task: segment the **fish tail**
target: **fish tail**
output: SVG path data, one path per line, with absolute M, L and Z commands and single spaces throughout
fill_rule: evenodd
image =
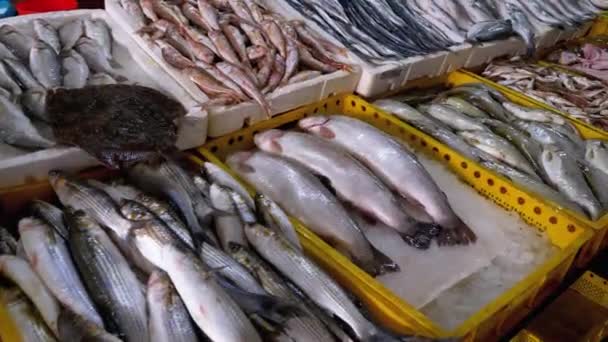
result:
M 438 236 L 437 241 L 440 246 L 451 245 L 465 245 L 476 242 L 477 238 L 476 234 L 462 220 L 458 219 L 458 223 L 449 228 L 445 227 Z
M 367 272 L 374 276 L 382 275 L 387 273 L 391 273 L 400 271 L 400 266 L 389 257 L 379 250 L 372 246 L 373 257 L 372 261 L 368 263 L 365 268 Z
M 444 229 L 439 224 L 433 223 L 417 222 L 413 228 L 413 233 L 402 233 L 400 234 L 404 241 L 410 245 L 418 249 L 427 249 L 429 248 L 433 238 L 437 237 Z

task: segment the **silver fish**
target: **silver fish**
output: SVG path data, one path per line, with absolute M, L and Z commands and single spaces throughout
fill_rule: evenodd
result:
M 489 116 L 484 112 L 465 100 L 459 97 L 455 96 L 450 96 L 442 100 L 442 104 L 443 103 L 453 108 L 462 113 L 474 118 L 488 118 Z
M 60 87 L 62 83 L 61 70 L 61 66 L 58 55 L 55 52 L 52 47 L 43 42 L 35 43 L 30 52 L 30 68 L 32 73 L 41 84 L 47 89 L 51 89 Z
M 476 240 L 476 236 L 470 229 L 456 214 L 451 207 L 445 195 L 413 154 L 406 149 L 400 142 L 370 125 L 356 119 L 335 115 L 330 117 L 316 116 L 300 120 L 298 124 L 302 129 L 340 145 L 370 168 L 379 178 L 392 188 L 396 189 L 408 202 L 424 209 L 433 220 L 443 228 L 438 240 L 439 244 L 467 244 Z M 416 180 L 411 182 L 403 183 L 403 179 Z
M 27 295 L 34 305 L 53 334 L 58 337 L 58 319 L 61 308 L 59 303 L 51 292 L 47 288 L 39 277 L 34 271 L 27 261 L 19 257 L 12 255 L 0 255 L 0 275 L 10 280 L 16 285 Z
M 121 7 L 124 9 L 129 16 L 130 20 L 132 20 L 136 28 L 138 29 L 146 25 L 146 19 L 143 11 L 140 5 L 137 0 L 120 0 Z
M 433 104 L 421 107 L 422 110 L 441 122 L 446 125 L 456 130 L 473 131 L 487 131 L 487 128 L 472 118 L 447 106 L 440 104 Z
M 44 137 L 32 123 L 18 106 L 6 97 L 0 95 L 0 139 L 9 144 L 19 146 L 33 148 L 46 148 L 54 146 L 56 143 Z
M 586 143 L 585 156 L 585 160 L 591 165 L 607 173 L 608 173 L 608 148 L 604 140 L 587 140 Z
M 42 84 L 40 84 L 32 74 L 27 66 L 26 66 L 18 60 L 10 59 L 4 59 L 4 62 L 9 69 L 22 85 L 24 89 L 42 89 L 44 88 Z
M 30 116 L 43 121 L 49 123 L 51 120 L 46 110 L 47 91 L 41 88 L 39 89 L 29 89 L 24 92 L 21 97 L 21 103 L 24 108 Z
M 177 293 L 170 280 L 166 274 L 160 271 L 155 271 L 150 275 L 147 286 L 147 299 L 149 315 L 150 342 L 194 342 L 198 341 L 194 325 L 193 324 L 182 300 Z
M 59 316 L 59 341 L 83 341 L 112 342 L 121 342 L 122 340 L 106 331 L 102 328 L 83 317 L 78 315 L 67 308 L 63 308 Z
M 254 186 L 261 193 L 274 200 L 292 216 L 296 218 L 327 241 L 333 244 L 338 250 L 354 259 L 364 270 L 374 275 L 395 269 L 394 264 L 386 257 L 377 253 L 341 204 L 323 185 L 315 176 L 303 167 L 292 162 L 262 152 L 261 151 L 235 153 L 227 158 L 228 165 L 241 177 Z
M 89 78 L 90 70 L 83 56 L 74 50 L 70 50 L 61 54 L 63 75 L 63 86 L 66 88 L 82 88 L 87 85 L 87 81 Z
M 18 59 L 18 57 L 0 40 L 0 58 L 5 59 L 3 58 Z
M 29 300 L 18 288 L 11 288 L 0 291 L 0 298 L 5 305 L 6 311 L 18 332 L 21 340 L 31 342 L 48 342 L 57 341 Z
M 111 326 L 116 326 L 120 336 L 129 341 L 136 341 L 147 340 L 149 335 L 147 323 L 146 299 L 141 284 L 125 258 L 99 224 L 94 221 L 82 211 L 67 212 L 66 220 L 70 228 L 69 244 L 75 263 L 94 302 L 106 319 L 112 322 Z
M 349 298 L 345 291 L 330 277 L 326 274 L 314 263 L 294 248 L 292 244 L 279 234 L 259 225 L 246 226 L 246 234 L 250 242 L 261 256 L 269 262 L 282 274 L 290 280 L 318 305 L 338 317 L 349 325 L 358 337 L 363 340 L 371 339 L 379 334 L 379 330 L 370 322 L 364 318 Z
M 503 107 L 516 117 L 523 120 L 532 121 L 542 122 L 547 123 L 555 123 L 560 125 L 564 125 L 566 121 L 565 119 L 558 115 L 546 110 L 535 108 L 529 108 L 522 106 L 516 104 L 511 102 L 504 102 Z
M 215 230 L 221 244 L 223 250 L 227 251 L 229 243 L 232 242 L 246 246 L 247 244 L 243 229 L 243 224 L 236 209 L 229 192 L 225 189 L 215 183 L 213 183 L 210 188 L 210 197 L 211 203 L 216 212 L 214 215 Z
M 203 171 L 206 176 L 212 182 L 217 184 L 231 189 L 239 194 L 247 203 L 251 208 L 255 209 L 255 203 L 253 199 L 245 187 L 229 173 L 218 166 L 214 164 L 206 161 L 203 165 Z
M 82 37 L 76 42 L 75 48 L 82 56 L 88 64 L 89 68 L 96 72 L 101 72 L 109 74 L 114 75 L 115 71 L 112 64 L 114 63 L 112 59 L 107 57 L 102 47 L 95 41 L 91 39 L 86 37 Z
M 70 21 L 62 25 L 58 30 L 59 36 L 61 42 L 62 50 L 66 51 L 71 50 L 75 46 L 77 42 L 84 34 L 84 28 L 83 23 L 81 19 L 75 19 L 77 20 Z
M 55 229 L 55 230 L 63 239 L 67 240 L 69 236 L 68 228 L 65 225 L 64 215 L 62 210 L 47 202 L 39 200 L 34 200 L 31 205 L 32 211 L 36 216 L 43 220 L 48 224 Z
M 57 30 L 49 23 L 43 19 L 34 19 L 33 24 L 34 30 L 38 39 L 38 40 L 42 41 L 51 47 L 52 47 L 56 54 L 59 54 L 61 50 L 61 44 Z
M 602 213 L 601 206 L 586 182 L 583 173 L 580 169 L 577 162 L 566 152 L 553 145 L 546 145 L 541 157 L 541 164 L 553 186 L 568 198 L 574 202 L 580 205 L 591 219 L 596 220 Z
M 97 19 L 84 19 L 83 22 L 84 23 L 85 35 L 89 38 L 97 42 L 107 59 L 112 59 L 112 37 L 109 28 L 103 20 Z
M 269 228 L 275 231 L 280 232 L 298 249 L 303 250 L 295 228 L 286 213 L 280 208 L 278 204 L 265 196 L 260 194 L 256 196 L 256 205 L 263 218 L 263 223 Z
M 5 64 L 0 60 L 0 87 L 5 89 L 9 91 L 11 95 L 16 97 L 21 95 L 22 91 L 19 85 L 16 81 L 11 75 Z
M 24 218 L 19 221 L 19 230 L 24 249 L 28 260 L 36 272 L 50 291 L 62 305 L 67 307 L 79 315 L 96 324 L 103 327 L 103 322 L 88 294 L 82 282 L 74 264 L 66 243 L 52 228 L 38 219 L 30 218 Z
M 33 46 L 35 42 L 33 38 L 28 35 L 24 34 L 12 26 L 10 25 L 2 25 L 0 28 L 0 41 L 15 55 L 23 62 L 28 61 L 30 51 Z

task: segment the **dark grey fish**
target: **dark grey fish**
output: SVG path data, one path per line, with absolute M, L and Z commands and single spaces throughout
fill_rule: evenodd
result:
M 33 213 L 54 228 L 57 233 L 66 240 L 68 239 L 69 233 L 64 220 L 64 214 L 62 210 L 58 208 L 51 204 L 41 200 L 34 200 L 31 206 Z
M 500 20 L 498 21 L 489 21 L 477 23 L 472 26 L 467 33 L 467 40 L 473 42 L 482 42 L 501 39 L 507 37 L 513 33 L 513 28 L 510 20 Z

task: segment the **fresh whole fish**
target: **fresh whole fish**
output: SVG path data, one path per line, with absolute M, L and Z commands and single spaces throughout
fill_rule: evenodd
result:
M 124 337 L 126 341 L 136 341 L 147 340 L 149 335 L 147 323 L 146 299 L 141 284 L 125 258 L 100 226 L 82 211 L 76 211 L 67 215 L 67 223 L 70 228 L 69 244 L 75 262 L 92 299 L 104 317 L 111 322 L 107 325 L 118 328 L 119 336 Z
M 41 134 L 23 112 L 20 107 L 4 96 L 0 96 L 0 140 L 13 145 L 31 148 L 46 148 L 54 146 L 54 142 L 42 136 Z
M 216 212 L 214 215 L 215 230 L 221 244 L 223 250 L 227 251 L 228 245 L 232 242 L 246 246 L 247 244 L 243 229 L 243 224 L 237 212 L 229 192 L 217 184 L 213 183 L 210 188 L 210 197 L 211 203 Z
M 342 116 L 315 116 L 298 121 L 298 125 L 301 129 L 333 142 L 341 146 L 366 165 L 382 180 L 388 185 L 396 190 L 409 202 L 424 209 L 443 229 L 438 241 L 442 244 L 467 244 L 476 240 L 475 234 L 469 228 L 453 211 L 447 200 L 447 196 L 441 191 L 428 173 L 412 153 L 407 150 L 402 144 L 372 126 L 355 119 Z M 403 179 L 417 180 L 404 184 Z
M 58 30 L 59 37 L 61 42 L 62 50 L 68 51 L 75 47 L 77 42 L 84 34 L 84 27 L 83 23 L 81 19 L 76 19 L 66 23 L 61 26 Z
M 535 32 L 534 28 L 524 10 L 523 10 L 515 4 L 517 1 L 506 1 L 505 4 L 507 10 L 511 21 L 513 33 L 517 34 L 522 40 L 526 45 L 526 56 L 530 57 L 534 55 L 536 49 L 535 40 Z
M 33 38 L 29 36 L 24 34 L 12 26 L 10 25 L 2 25 L 0 28 L 0 41 L 15 55 L 23 62 L 28 61 L 30 52 L 35 42 Z
M 596 220 L 602 213 L 602 209 L 600 204 L 587 184 L 585 178 L 576 161 L 567 153 L 553 145 L 546 145 L 541 157 L 541 164 L 552 185 L 572 201 L 580 205 L 591 219 Z
M 449 96 L 442 102 L 449 106 L 462 113 L 474 118 L 488 118 L 488 115 L 476 107 L 465 100 L 459 97 L 455 96 Z
M 38 219 L 30 218 L 24 218 L 19 223 L 19 232 L 28 261 L 50 291 L 62 305 L 100 326 L 103 327 L 103 322 L 80 279 L 78 272 L 74 264 L 66 243 L 52 228 Z
M 591 165 L 604 172 L 608 173 L 608 150 L 605 141 L 601 140 L 587 140 L 586 144 L 585 155 L 585 160 Z
M 0 87 L 5 89 L 9 91 L 11 95 L 16 97 L 21 95 L 22 91 L 18 83 L 12 77 L 7 67 L 4 63 L 0 61 Z
M 57 341 L 29 300 L 18 288 L 3 289 L 0 292 L 0 298 L 5 305 L 6 311 L 18 333 L 23 341 L 34 342 L 48 342 Z
M 393 263 L 374 249 L 340 203 L 323 185 L 314 175 L 304 168 L 292 162 L 259 151 L 257 152 L 242 152 L 231 155 L 227 160 L 228 165 L 242 178 L 254 186 L 261 193 L 275 201 L 291 215 L 299 220 L 312 230 L 335 246 L 338 250 L 354 259 L 362 268 L 371 274 L 377 274 L 394 269 Z
M 348 296 L 332 278 L 328 276 L 315 264 L 307 258 L 282 236 L 260 225 L 246 226 L 246 234 L 250 242 L 258 253 L 275 267 L 282 274 L 295 284 L 318 305 L 347 323 L 360 340 L 373 340 L 380 332 L 372 323 L 365 319 L 350 300 Z
M 475 85 L 467 85 L 453 88 L 444 93 L 447 95 L 460 95 L 486 113 L 496 119 L 506 122 L 512 121 L 509 113 L 504 108 L 493 96 L 500 95 L 499 101 L 502 103 L 507 102 L 503 95 L 499 93 L 493 93 L 486 88 L 481 88 Z
M 474 119 L 447 106 L 439 104 L 432 104 L 427 107 L 423 105 L 423 110 L 430 115 L 444 124 L 456 130 L 469 131 L 487 131 L 487 129 L 484 125 L 479 123 Z
M 59 303 L 34 271 L 28 262 L 19 257 L 11 255 L 0 255 L 0 275 L 10 280 L 22 290 L 29 298 L 40 314 L 42 318 L 55 336 L 58 336 L 58 319 L 61 308 Z
M 167 273 L 195 323 L 211 339 L 215 341 L 237 341 L 244 340 L 256 342 L 262 341 L 252 324 L 238 306 L 219 285 L 207 266 L 191 252 L 184 250 L 183 245 L 170 231 L 161 225 L 150 225 L 146 219 L 133 229 L 132 235 L 134 243 L 145 257 Z M 123 213 L 127 214 L 134 209 L 127 203 L 122 209 Z
M 105 22 L 99 19 L 84 19 L 83 22 L 84 23 L 85 35 L 89 38 L 97 42 L 107 59 L 112 59 L 112 37 L 109 29 Z
M 89 78 L 90 70 L 83 56 L 74 50 L 70 50 L 61 54 L 63 75 L 63 86 L 67 88 L 81 88 L 87 85 L 87 81 Z
M 504 102 L 503 107 L 516 117 L 523 120 L 534 121 L 546 123 L 554 123 L 560 125 L 564 125 L 566 121 L 561 117 L 555 114 L 545 110 L 541 109 L 533 109 L 521 106 L 511 102 Z
M 33 74 L 36 78 L 45 88 L 50 89 L 58 87 L 62 85 L 61 70 L 61 64 L 59 60 L 59 57 L 55 52 L 52 47 L 43 42 L 36 42 L 33 46 L 30 52 L 30 68 Z
M 160 271 L 155 271 L 150 275 L 147 286 L 147 299 L 149 315 L 150 315 L 149 321 L 150 341 L 155 342 L 194 342 L 198 341 L 194 326 L 183 302 L 176 291 L 167 275 Z
M 331 182 L 331 186 L 336 192 L 338 197 L 351 204 L 367 214 L 406 235 L 414 236 L 417 230 L 416 223 L 404 213 L 398 200 L 387 187 L 359 162 L 338 146 L 328 141 L 309 134 L 276 130 L 271 130 L 255 135 L 254 140 L 258 148 L 266 152 L 293 160 L 305 166 L 314 173 L 324 176 Z
M 236 66 L 232 64 L 225 62 L 221 62 L 216 64 L 217 68 L 232 79 L 235 82 L 240 85 L 242 89 L 245 93 L 256 101 L 260 106 L 267 119 L 271 117 L 271 109 L 269 104 L 266 100 L 263 95 L 258 89 L 256 83 L 257 81 L 252 80 L 243 70 Z
M 237 212 L 241 220 L 245 224 L 251 224 L 256 222 L 256 215 L 254 211 L 249 207 L 245 201 L 239 194 L 235 192 L 230 189 L 227 189 L 233 202 Z
M 298 249 L 303 250 L 295 228 L 286 213 L 280 208 L 278 204 L 262 194 L 256 195 L 256 205 L 263 218 L 264 225 L 274 231 L 281 232 L 285 237 L 289 241 Z
M 466 37 L 468 41 L 475 42 L 483 42 L 488 41 L 495 40 L 507 37 L 513 33 L 513 28 L 510 20 L 501 20 L 497 21 L 491 21 L 481 22 L 477 23 L 471 27 L 467 33 Z
M 82 56 L 88 64 L 89 68 L 96 72 L 101 72 L 113 75 L 115 71 L 113 67 L 112 63 L 114 63 L 111 57 L 107 57 L 106 53 L 100 45 L 95 41 L 91 39 L 86 37 L 82 37 L 76 42 L 75 48 Z
M 8 58 L 3 60 L 6 65 L 22 86 L 26 89 L 42 89 L 44 88 L 36 79 L 32 74 L 27 66 L 26 66 L 18 60 Z
M 31 208 L 34 215 L 43 220 L 53 228 L 63 239 L 67 240 L 69 236 L 68 228 L 65 225 L 64 214 L 62 210 L 47 202 L 39 200 L 34 200 L 32 203 Z
M 120 0 L 121 7 L 125 10 L 129 17 L 134 23 L 136 28 L 140 28 L 144 26 L 146 18 L 145 19 L 144 13 L 140 5 L 137 0 Z
M 18 58 L 0 39 L 0 58 L 4 59 L 5 58 L 14 59 L 18 59 Z
M 33 24 L 34 30 L 38 39 L 53 48 L 53 49 L 56 54 L 60 54 L 61 50 L 61 42 L 57 30 L 49 23 L 43 19 L 34 19 Z

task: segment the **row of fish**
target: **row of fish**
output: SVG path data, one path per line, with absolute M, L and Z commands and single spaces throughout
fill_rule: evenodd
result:
M 110 31 L 104 21 L 86 18 L 68 22 L 59 27 L 54 26 L 42 19 L 36 19 L 31 22 L 35 35 L 31 36 L 10 25 L 0 25 L 0 158 L 4 159 L 24 154 L 32 150 L 51 147 L 56 144 L 49 126 L 49 118 L 46 111 L 47 91 L 61 87 L 68 88 L 81 88 L 88 85 L 110 84 L 123 79 L 115 74 L 112 56 L 112 40 Z
M 520 61 L 504 61 L 493 63 L 487 66 L 482 75 L 500 84 L 507 86 L 527 95 L 536 100 L 551 106 L 575 118 L 608 131 L 608 89 L 602 81 L 588 77 L 579 73 L 568 72 L 549 66 L 542 66 L 532 63 Z
M 476 42 L 493 40 L 507 37 L 513 34 L 518 35 L 527 44 L 529 56 L 533 53 L 535 48 L 535 34 L 551 27 L 570 27 L 592 19 L 599 11 L 608 5 L 600 1 L 584 1 L 563 0 L 550 2 L 521 0 L 492 0 L 458 1 L 426 0 L 405 1 L 385 0 L 377 1 L 301 0 L 286 0 L 292 7 L 309 20 L 314 22 L 358 56 L 371 63 L 382 63 L 443 50 L 451 46 L 465 41 Z
M 303 119 L 298 122 L 298 127 L 305 132 L 274 129 L 257 134 L 254 138 L 257 149 L 235 153 L 227 157 L 226 162 L 237 174 L 260 193 L 274 200 L 291 216 L 297 219 L 339 251 L 372 275 L 398 271 L 398 265 L 373 247 L 365 236 L 363 227 L 370 222 L 379 222 L 395 229 L 407 243 L 417 248 L 427 249 L 435 237 L 439 245 L 456 245 L 472 243 L 477 237 L 464 222 L 454 213 L 445 195 L 413 154 L 401 143 L 372 126 L 357 119 L 336 115 L 332 116 L 317 116 Z
M 48 176 L 63 209 L 39 200 L 32 202 L 32 216 L 23 218 L 18 223 L 19 237 L 17 241 L 6 229 L 0 229 L 0 276 L 3 280 L 0 296 L 18 331 L 26 341 L 81 341 L 93 339 L 107 341 L 197 341 L 202 334 L 213 341 L 352 341 L 398 341 L 368 320 L 343 289 L 304 254 L 294 227 L 279 206 L 268 197 L 260 195 L 253 198 L 242 185 L 219 167 L 206 162 L 201 173 L 191 174 L 170 159 L 155 163 L 139 164 L 128 171 L 128 178 L 140 188 L 121 182 L 104 182 L 79 179 L 59 171 L 52 171 Z
M 563 207 L 588 216 L 594 220 L 600 218 L 608 208 L 608 197 L 604 188 L 608 178 L 608 151 L 606 142 L 598 140 L 584 140 L 570 123 L 562 117 L 548 111 L 520 106 L 507 100 L 500 92 L 482 84 L 467 84 L 434 94 L 432 102 L 419 103 L 411 94 L 377 101 L 375 105 L 409 123 L 449 146 L 463 155 L 504 176 L 521 186 Z M 417 108 L 412 107 L 406 103 L 417 104 Z
M 183 1 L 179 6 L 164 0 L 137 1 L 133 0 L 124 0 L 120 2 L 141 28 L 138 32 L 159 47 L 164 61 L 178 70 L 200 88 L 210 99 L 206 106 L 234 104 L 252 99 L 260 105 L 269 118 L 271 113 L 266 95 L 286 85 L 311 79 L 347 67 L 337 62 L 333 55 L 341 51 L 330 43 L 316 36 L 301 22 L 289 21 L 270 11 L 254 0 L 206 1 Z

